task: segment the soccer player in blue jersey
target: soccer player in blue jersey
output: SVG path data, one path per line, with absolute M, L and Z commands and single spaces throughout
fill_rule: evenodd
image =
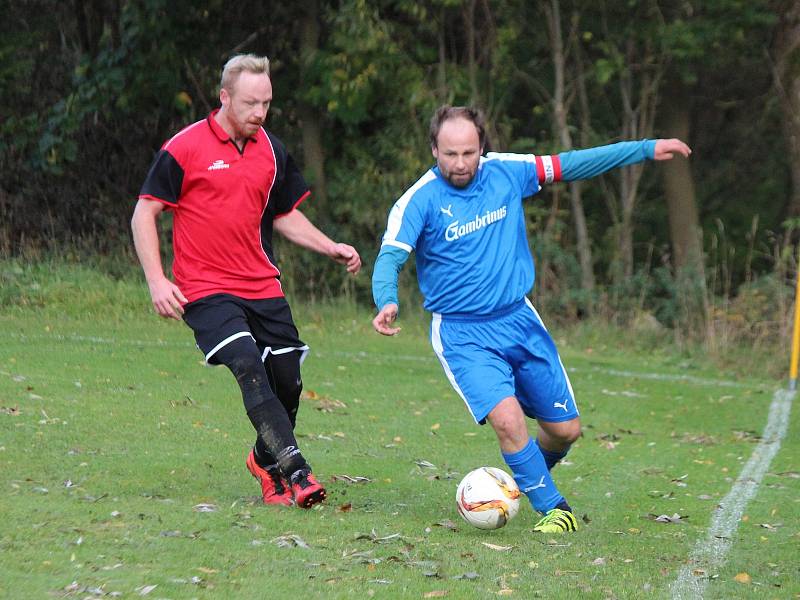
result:
M 489 422 L 495 431 L 503 457 L 518 484 L 541 516 L 533 531 L 552 533 L 575 531 L 578 523 L 569 504 L 556 488 L 550 473 L 581 433 L 579 415 L 573 391 L 555 345 L 527 294 L 534 284 L 534 266 L 527 240 L 522 200 L 536 194 L 545 183 L 589 178 L 618 167 L 649 160 L 669 160 L 677 153 L 687 158 L 692 150 L 679 139 L 630 141 L 554 155 L 484 153 L 485 129 L 482 114 L 474 108 L 443 106 L 437 110 L 430 124 L 430 141 L 436 164 L 402 195 L 392 207 L 372 278 L 373 296 L 379 312 L 372 322 L 377 332 L 391 337 L 401 330 L 394 325 L 398 314 L 397 286 L 399 271 L 415 250 L 418 279 L 426 310 L 432 312 L 431 343 L 450 382 L 477 423 Z M 536 440 L 528 434 L 526 416 L 538 422 Z

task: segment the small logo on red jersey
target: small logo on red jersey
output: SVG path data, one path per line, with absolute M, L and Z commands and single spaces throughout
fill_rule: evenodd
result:
M 231 168 L 230 165 L 221 159 L 216 160 L 209 166 L 207 170 L 210 171 L 225 169 Z

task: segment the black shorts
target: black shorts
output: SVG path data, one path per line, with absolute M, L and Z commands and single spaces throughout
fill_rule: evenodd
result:
M 286 352 L 297 351 L 301 352 L 300 361 L 304 359 L 309 349 L 300 339 L 287 301 L 284 297 L 258 300 L 249 300 L 226 294 L 214 294 L 185 305 L 184 320 L 194 332 L 197 346 L 205 356 L 206 363 L 213 365 L 220 363 L 213 358 L 220 348 L 241 337 L 248 337 L 254 340 L 264 361 L 269 354 L 282 354 Z

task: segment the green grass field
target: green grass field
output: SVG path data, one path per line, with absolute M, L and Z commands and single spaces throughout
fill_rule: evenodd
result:
M 424 321 L 408 319 L 399 338 L 385 339 L 372 332 L 367 310 L 295 307 L 296 322 L 313 351 L 304 365 L 305 394 L 296 431 L 302 449 L 329 490 L 328 502 L 309 511 L 259 505 L 257 484 L 243 466 L 253 435 L 234 380 L 225 369 L 204 367 L 188 327 L 150 315 L 142 283 L 100 291 L 67 278 L 44 290 L 57 300 L 16 304 L 0 311 L 0 514 L 0 598 L 277 598 L 282 597 L 375 598 L 538 598 L 664 598 L 697 541 L 705 536 L 714 507 L 728 492 L 759 441 L 778 380 L 737 379 L 667 352 L 626 351 L 624 344 L 582 342 L 555 331 L 582 413 L 585 434 L 553 476 L 582 519 L 579 533 L 555 538 L 531 533 L 536 517 L 526 500 L 516 519 L 498 531 L 479 531 L 460 520 L 454 505 L 455 488 L 464 473 L 483 464 L 504 467 L 491 429 L 476 426 L 450 387 L 428 345 Z M 795 409 L 786 438 L 737 528 L 727 562 L 708 576 L 707 598 L 800 598 L 798 499 L 800 432 Z M 654 521 L 658 515 L 680 516 L 676 523 Z

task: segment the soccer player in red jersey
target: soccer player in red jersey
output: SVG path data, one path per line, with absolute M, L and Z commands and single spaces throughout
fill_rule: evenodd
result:
M 256 443 L 245 461 L 250 472 L 261 484 L 264 503 L 292 505 L 308 508 L 325 499 L 325 490 L 313 475 L 293 434 L 302 386 L 300 366 L 309 348 L 300 339 L 281 286 L 272 248 L 272 235 L 275 230 L 294 243 L 327 256 L 357 275 L 362 262 L 353 246 L 333 241 L 317 228 L 297 208 L 311 193 L 283 143 L 263 127 L 273 97 L 268 58 L 251 55 L 238 55 L 228 60 L 221 73 L 220 106 L 204 119 L 184 128 L 164 144 L 154 159 L 141 190 L 132 221 L 134 244 L 146 278 L 155 311 L 164 318 L 182 319 L 191 327 L 207 364 L 228 366 L 239 383 L 248 417 L 257 433 Z M 173 281 L 165 277 L 160 256 L 156 221 L 164 210 L 173 211 Z

